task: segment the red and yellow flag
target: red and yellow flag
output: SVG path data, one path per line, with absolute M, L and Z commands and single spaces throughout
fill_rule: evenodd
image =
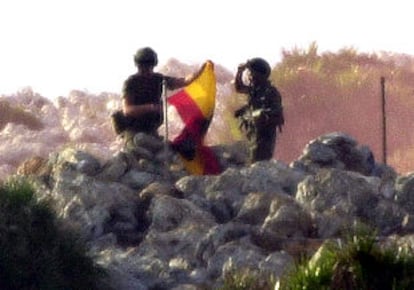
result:
M 208 146 L 204 145 L 204 138 L 207 132 L 210 123 L 214 113 L 216 92 L 216 80 L 214 70 L 214 65 L 211 61 L 207 61 L 201 74 L 191 83 L 183 89 L 179 91 L 175 94 L 168 98 L 168 103 L 174 106 L 184 123 L 184 128 L 176 138 L 172 142 L 173 145 L 178 146 L 188 141 L 195 146 L 195 156 L 190 160 L 184 157 L 182 158 L 185 166 L 188 172 L 195 175 L 218 174 L 221 172 L 217 157 L 212 150 Z

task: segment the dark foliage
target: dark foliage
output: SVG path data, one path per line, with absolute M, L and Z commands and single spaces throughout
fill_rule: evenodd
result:
M 88 254 L 85 246 L 76 233 L 62 226 L 47 202 L 37 200 L 33 189 L 29 183 L 23 180 L 14 180 L 0 185 L 0 289 L 102 289 L 105 273 Z

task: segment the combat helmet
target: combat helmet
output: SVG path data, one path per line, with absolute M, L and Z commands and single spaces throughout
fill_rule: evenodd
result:
M 136 65 L 141 64 L 143 64 L 155 66 L 157 65 L 158 61 L 157 53 L 151 48 L 149 47 L 139 48 L 138 50 L 134 56 L 134 61 Z
M 271 68 L 268 62 L 262 58 L 258 57 L 248 60 L 247 64 L 246 64 L 249 69 L 259 74 L 265 78 L 267 78 L 269 77 L 271 72 Z

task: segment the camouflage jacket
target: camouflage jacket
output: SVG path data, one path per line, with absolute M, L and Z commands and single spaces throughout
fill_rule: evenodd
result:
M 248 103 L 246 106 L 246 112 L 255 122 L 255 123 L 272 126 L 273 125 L 280 126 L 284 124 L 283 108 L 282 103 L 282 99 L 281 95 L 277 89 L 269 81 L 265 85 L 253 87 L 249 90 L 249 96 Z

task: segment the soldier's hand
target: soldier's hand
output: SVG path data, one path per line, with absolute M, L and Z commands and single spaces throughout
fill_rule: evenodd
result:
M 237 118 L 241 117 L 244 113 L 245 112 L 245 108 L 239 108 L 241 109 L 236 110 L 234 114 L 235 117 Z
M 239 109 L 234 112 L 234 117 L 238 118 L 242 116 L 244 112 L 243 108 L 241 109 Z
M 238 71 L 242 71 L 246 69 L 246 67 L 247 67 L 245 63 L 241 64 L 238 66 Z
M 241 110 L 239 109 L 234 112 L 234 117 L 238 118 L 239 117 L 241 116 Z

